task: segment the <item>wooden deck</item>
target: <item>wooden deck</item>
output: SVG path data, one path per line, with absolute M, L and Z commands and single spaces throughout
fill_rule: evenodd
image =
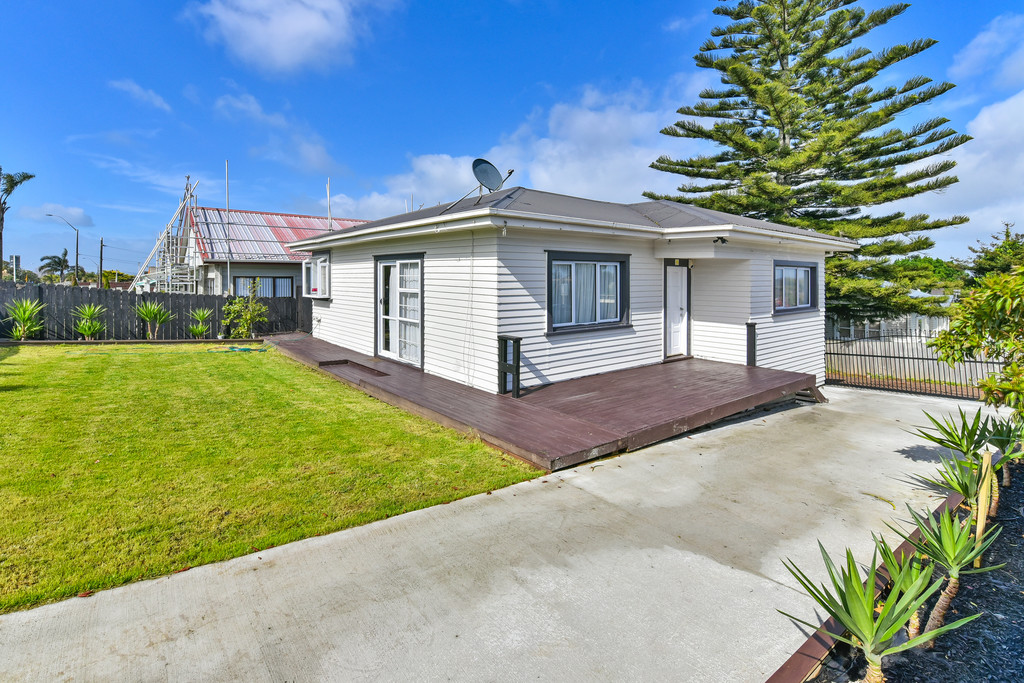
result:
M 801 390 L 814 390 L 815 378 L 810 375 L 694 359 L 606 373 L 553 384 L 531 390 L 519 399 L 489 393 L 420 371 L 404 364 L 362 354 L 310 337 L 292 339 L 286 336 L 271 340 L 283 354 L 322 371 L 381 400 L 479 438 L 547 470 L 558 470 L 620 451 L 640 448 Z

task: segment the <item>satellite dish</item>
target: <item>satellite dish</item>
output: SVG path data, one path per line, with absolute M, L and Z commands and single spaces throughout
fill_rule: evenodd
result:
M 494 191 L 500 188 L 504 181 L 501 174 L 492 163 L 482 158 L 477 158 L 472 163 L 472 170 L 475 177 L 481 185 L 485 187 L 490 191 Z

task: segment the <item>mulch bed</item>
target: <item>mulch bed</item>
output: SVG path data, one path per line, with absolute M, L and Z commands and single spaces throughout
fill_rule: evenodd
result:
M 887 657 L 883 662 L 887 683 L 938 683 L 1013 682 L 1024 681 L 1024 541 L 1024 467 L 1013 465 L 1011 488 L 1001 490 L 999 514 L 995 521 L 1003 528 L 1000 536 L 985 557 L 986 566 L 1006 563 L 1003 568 L 979 574 L 962 576 L 960 589 L 947 616 L 947 623 L 981 611 L 982 616 L 960 628 L 940 636 L 933 650 L 913 649 Z M 860 680 L 866 668 L 862 657 L 851 659 L 849 649 L 843 646 L 835 650 L 812 683 L 843 683 Z

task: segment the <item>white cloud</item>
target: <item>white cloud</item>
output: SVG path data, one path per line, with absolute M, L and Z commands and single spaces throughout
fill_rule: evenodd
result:
M 662 136 L 659 131 L 679 118 L 674 111 L 681 103 L 693 101 L 705 84 L 701 76 L 680 76 L 671 80 L 668 90 L 656 96 L 638 86 L 616 93 L 607 93 L 591 87 L 584 89 L 576 101 L 559 103 L 547 111 L 537 110 L 513 132 L 483 153 L 503 174 L 512 167 L 517 171 L 508 181 L 509 186 L 520 185 L 540 190 L 618 202 L 639 202 L 644 190 L 672 194 L 682 178 L 650 169 L 648 165 L 663 153 L 677 158 L 695 153 L 699 148 L 698 143 Z M 476 185 L 471 170 L 472 157 L 441 154 L 428 154 L 411 157 L 409 171 L 383 179 L 383 188 L 358 196 L 339 194 L 332 197 L 333 215 L 373 219 L 406 211 L 412 199 L 412 208 L 453 201 Z M 318 209 L 326 212 L 326 200 L 321 200 Z
M 214 106 L 217 111 L 228 118 L 233 118 L 237 115 L 241 115 L 257 123 L 275 127 L 288 127 L 288 122 L 284 115 L 279 113 L 269 114 L 263 110 L 262 105 L 252 94 L 243 93 L 239 95 L 224 94 L 216 100 Z
M 163 98 L 153 90 L 145 89 L 139 85 L 132 79 L 123 79 L 121 80 L 109 81 L 108 84 L 112 88 L 126 92 L 135 100 L 162 110 L 167 112 L 171 112 L 171 108 Z
M 390 2 L 372 2 L 368 0 L 209 0 L 191 5 L 188 13 L 205 21 L 205 35 L 211 42 L 222 42 L 236 58 L 263 71 L 273 73 L 287 73 L 310 67 L 323 67 L 346 56 L 366 30 L 359 14 L 364 7 L 385 6 Z
M 965 47 L 954 56 L 954 62 L 948 72 L 953 79 L 964 79 L 991 71 L 996 73 L 996 78 L 1004 85 L 1015 86 L 1024 83 L 1024 46 L 1017 37 L 1024 32 L 1024 14 L 1004 14 L 997 17 Z
M 19 217 L 29 220 L 43 222 L 57 222 L 63 224 L 60 218 L 51 217 L 46 214 L 61 216 L 76 228 L 89 227 L 95 226 L 93 220 L 81 207 L 70 207 L 52 203 L 45 203 L 40 206 L 20 206 L 18 212 Z
M 705 18 L 704 12 L 686 17 L 674 17 L 666 22 L 663 26 L 663 30 L 670 32 L 685 32 L 701 23 Z
M 88 156 L 96 166 L 163 192 L 181 196 L 184 191 L 186 171 L 179 172 L 152 168 L 146 165 L 107 155 L 92 154 Z M 192 173 L 192 180 L 193 184 L 201 179 Z M 206 180 L 204 184 L 210 183 Z
M 303 124 L 292 121 L 281 112 L 267 112 L 257 98 L 248 93 L 242 92 L 236 95 L 226 94 L 215 100 L 214 109 L 226 118 L 236 120 L 239 116 L 272 131 L 266 143 L 250 148 L 250 152 L 253 156 L 281 163 L 303 172 L 329 173 L 339 168 L 339 164 L 332 158 L 322 137 Z
M 882 207 L 887 210 L 894 207 L 909 213 L 924 212 L 935 218 L 961 214 L 969 215 L 970 223 L 956 228 L 946 228 L 928 233 L 938 245 L 931 253 L 939 257 L 969 257 L 967 246 L 979 239 L 986 241 L 990 235 L 1000 229 L 1002 221 L 1016 222 L 1018 226 L 1024 225 L 1024 118 L 1019 114 L 1024 108 L 1024 89 L 1010 97 L 982 108 L 967 126 L 967 131 L 974 139 L 950 152 L 948 156 L 958 162 L 953 172 L 960 181 L 941 193 L 928 193 L 910 200 Z

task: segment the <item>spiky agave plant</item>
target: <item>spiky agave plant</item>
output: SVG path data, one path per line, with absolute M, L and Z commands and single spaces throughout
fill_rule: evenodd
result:
M 11 340 L 24 341 L 42 331 L 43 325 L 38 316 L 46 306 L 39 301 L 22 299 L 10 302 L 5 306 L 9 316 L 3 320 L 14 322 L 10 333 Z
M 885 656 L 914 647 L 924 642 L 932 634 L 925 634 L 896 645 L 893 641 L 913 615 L 940 586 L 941 579 L 929 584 L 932 572 L 931 566 L 925 567 L 912 582 L 904 578 L 904 573 L 910 573 L 910 563 L 898 569 L 892 581 L 903 587 L 903 591 L 890 591 L 880 605 L 876 602 L 875 591 L 877 568 L 877 551 L 873 556 L 866 577 L 862 577 L 850 549 L 846 549 L 846 566 L 838 569 L 820 542 L 819 546 L 829 577 L 831 588 L 824 583 L 818 586 L 789 559 L 782 562 L 804 589 L 829 615 L 842 625 L 847 633 L 837 634 L 781 611 L 785 616 L 863 651 L 868 664 L 865 680 L 869 683 L 883 683 L 882 660 Z M 981 615 L 973 615 L 939 628 L 935 635 L 954 629 Z
M 155 302 L 143 302 L 134 309 L 139 316 L 147 325 L 147 339 L 156 339 L 160 325 L 167 323 L 174 317 L 161 303 Z
M 946 585 L 931 612 L 921 638 L 925 638 L 924 647 L 929 648 L 934 646 L 935 637 L 943 632 L 945 618 L 952 600 L 958 592 L 961 575 L 979 573 L 994 570 L 1005 565 L 996 565 L 974 569 L 966 568 L 986 551 L 1000 533 L 999 527 L 993 526 L 977 543 L 971 529 L 973 517 L 969 516 L 962 524 L 951 509 L 924 516 L 917 513 L 908 504 L 908 508 L 920 537 L 916 538 L 893 526 L 888 526 L 913 545 L 916 550 L 935 564 L 945 568 L 948 578 Z

